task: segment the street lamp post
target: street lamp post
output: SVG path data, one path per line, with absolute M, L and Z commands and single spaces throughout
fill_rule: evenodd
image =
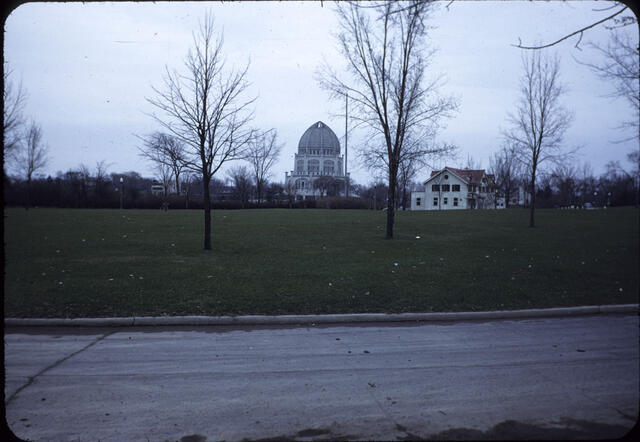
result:
M 377 189 L 377 185 L 374 185 L 373 203 L 373 210 L 376 211 L 377 209 Z
M 348 94 L 345 94 L 345 156 L 344 169 L 346 184 L 345 195 L 348 199 L 349 195 L 349 188 L 348 163 Z
M 120 183 L 120 207 L 121 211 L 123 209 L 124 195 L 124 182 L 123 177 L 120 177 L 119 181 Z

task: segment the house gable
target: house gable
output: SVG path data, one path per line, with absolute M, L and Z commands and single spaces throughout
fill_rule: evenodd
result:
M 468 184 L 469 182 L 468 180 L 464 178 L 464 175 L 458 174 L 459 170 L 448 168 L 450 167 L 445 167 L 445 168 L 439 171 L 432 171 L 431 176 L 430 178 L 426 180 L 423 184 L 425 186 L 425 190 L 429 182 L 430 182 L 446 172 L 448 172 L 456 177 L 461 180 L 464 184 Z

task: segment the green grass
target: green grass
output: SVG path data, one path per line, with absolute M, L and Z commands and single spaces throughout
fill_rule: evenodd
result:
M 55 317 L 200 314 L 211 315 L 482 310 L 626 303 L 638 303 L 639 213 L 635 208 L 586 211 L 537 210 L 537 228 L 529 229 L 527 210 L 435 212 L 398 212 L 394 240 L 384 240 L 385 212 L 322 210 L 254 210 L 213 212 L 213 250 L 202 251 L 202 211 L 183 211 L 24 209 L 5 209 L 5 258 L 4 305 L 6 317 Z

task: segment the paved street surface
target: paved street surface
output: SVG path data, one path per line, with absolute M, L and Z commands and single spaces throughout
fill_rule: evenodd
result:
M 426 438 L 608 438 L 624 436 L 637 422 L 639 398 L 638 316 L 601 315 L 585 317 L 416 325 L 305 326 L 297 328 L 238 327 L 73 329 L 49 328 L 5 329 L 6 420 L 18 437 L 31 440 L 134 441 L 199 441 L 279 438 L 303 440 L 368 439 L 396 440 Z

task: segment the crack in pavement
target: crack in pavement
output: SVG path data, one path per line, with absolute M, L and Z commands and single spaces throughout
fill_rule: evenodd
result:
M 34 382 L 36 378 L 40 376 L 46 372 L 56 367 L 67 360 L 76 355 L 86 350 L 92 346 L 96 344 L 102 340 L 117 332 L 115 331 L 111 331 L 99 337 L 82 348 L 62 358 L 50 365 L 44 368 L 40 371 L 34 375 L 29 377 L 27 382 L 16 390 L 5 402 L 5 407 L 23 390 L 29 386 Z
M 621 415 L 623 417 L 629 420 L 635 421 L 637 420 L 637 416 L 635 417 L 627 414 L 622 411 L 616 407 L 606 403 L 600 400 L 596 399 L 585 393 L 583 389 L 581 389 L 580 392 L 581 395 L 595 403 L 602 406 L 602 407 L 609 408 L 615 411 Z

